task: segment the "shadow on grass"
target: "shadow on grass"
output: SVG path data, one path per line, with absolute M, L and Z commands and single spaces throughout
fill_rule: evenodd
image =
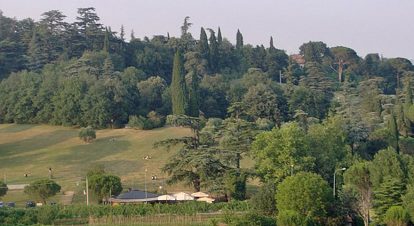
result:
M 11 125 L 4 128 L 0 129 L 0 133 L 15 133 L 20 132 L 31 129 L 32 128 L 38 125 L 22 124 L 11 124 Z
M 79 145 L 70 148 L 69 152 L 62 155 L 57 156 L 53 161 L 60 162 L 67 164 L 73 164 L 79 166 L 83 167 L 87 167 L 95 163 L 101 159 L 108 156 L 115 154 L 119 154 L 120 152 L 127 151 L 131 144 L 129 141 L 123 140 L 119 140 L 120 136 L 113 137 L 107 137 L 95 140 L 92 143 Z
M 76 131 L 59 130 L 49 133 L 47 133 L 28 138 L 29 139 L 23 139 L 15 142 L 0 144 L 0 160 L 2 163 L 2 165 L 7 163 L 16 165 L 18 163 L 27 163 L 32 161 L 36 159 L 39 155 L 43 155 L 48 153 L 29 153 L 36 150 L 44 149 L 56 144 L 63 142 L 74 137 L 76 137 L 77 133 Z M 18 154 L 20 156 L 14 156 Z

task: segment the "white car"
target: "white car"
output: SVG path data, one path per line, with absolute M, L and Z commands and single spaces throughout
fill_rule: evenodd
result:
M 0 202 L 0 208 L 4 207 L 4 206 L 3 202 Z

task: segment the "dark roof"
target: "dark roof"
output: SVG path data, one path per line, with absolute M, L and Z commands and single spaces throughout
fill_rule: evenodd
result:
M 137 199 L 154 198 L 159 196 L 159 195 L 147 192 L 146 194 L 144 191 L 136 190 L 131 190 L 131 191 L 121 194 L 115 198 L 120 199 Z

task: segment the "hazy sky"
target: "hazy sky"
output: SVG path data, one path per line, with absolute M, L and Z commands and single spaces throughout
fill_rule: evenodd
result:
M 193 25 L 190 31 L 198 40 L 200 27 L 216 29 L 220 25 L 224 37 L 235 43 L 236 32 L 238 27 L 243 34 L 245 43 L 268 45 L 270 36 L 274 37 L 275 46 L 285 50 L 289 53 L 296 53 L 302 43 L 310 41 L 324 41 L 329 47 L 341 45 L 353 48 L 360 56 L 364 56 L 368 53 L 377 52 L 387 57 L 395 57 L 399 56 L 414 59 L 414 0 L 288 0 L 282 1 L 276 0 L 148 0 L 18 0 L 0 0 L 0 8 L 5 16 L 14 17 L 20 19 L 28 17 L 38 20 L 43 12 L 54 9 L 60 10 L 68 16 L 67 21 L 73 21 L 76 16 L 77 8 L 94 6 L 104 25 L 111 26 L 113 31 L 118 31 L 122 23 L 129 37 L 130 30 L 134 29 L 136 37 L 151 36 L 157 34 L 165 34 L 169 32 L 171 36 L 178 36 L 185 16 L 190 16 Z

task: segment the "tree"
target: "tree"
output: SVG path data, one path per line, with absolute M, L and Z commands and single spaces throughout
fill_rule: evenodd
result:
M 182 148 L 175 154 L 170 157 L 167 163 L 163 166 L 162 170 L 170 175 L 170 178 L 166 181 L 170 184 L 180 182 L 193 186 L 195 191 L 200 191 L 201 187 L 207 187 L 214 184 L 217 184 L 217 178 L 222 178 L 227 167 L 221 162 L 216 149 L 210 146 L 211 139 L 200 139 L 201 122 L 199 118 L 197 118 L 181 115 L 169 115 L 167 118 L 167 124 L 174 126 L 179 126 L 191 128 L 193 135 L 179 138 L 163 140 L 154 144 L 154 147 L 164 147 L 168 150 L 173 146 L 178 145 L 182 145 Z
M 240 170 L 229 170 L 225 173 L 224 177 L 224 181 L 226 194 L 228 200 L 244 200 L 246 197 L 246 188 L 247 176 L 244 172 L 240 172 Z
M 299 171 L 309 171 L 313 169 L 315 159 L 308 154 L 309 146 L 308 141 L 306 138 L 306 134 L 304 131 L 297 123 L 290 122 L 285 124 L 284 124 L 279 128 L 275 128 L 271 131 L 260 133 L 256 138 L 252 145 L 252 153 L 256 162 L 255 167 L 258 174 L 266 181 L 272 181 L 279 184 L 285 178 L 290 175 Z
M 367 226 L 369 225 L 370 217 L 370 211 L 372 200 L 372 184 L 371 182 L 369 166 L 367 162 L 360 162 L 351 166 L 349 169 L 345 171 L 344 175 L 345 185 L 345 189 L 353 191 L 356 195 L 357 199 L 354 208 L 364 220 L 364 225 Z
M 8 190 L 7 184 L 2 181 L 0 181 L 0 199 L 1 197 L 6 195 Z
M 319 42 L 314 42 L 310 41 L 310 42 L 302 44 L 299 48 L 300 50 L 300 54 L 304 56 L 306 62 L 313 62 L 322 63 L 325 57 L 330 57 L 330 53 L 329 49 L 325 43 L 318 41 Z
M 236 41 L 236 49 L 241 49 L 243 46 L 243 37 L 239 29 L 237 30 Z
M 375 188 L 380 188 L 381 184 L 390 179 L 396 179 L 405 184 L 407 180 L 408 176 L 404 161 L 403 161 L 402 157 L 391 148 L 389 148 L 384 150 L 380 150 L 374 157 L 370 166 L 370 171 L 371 179 L 372 183 Z
M 374 199 L 373 206 L 378 218 L 382 222 L 386 216 L 387 210 L 393 206 L 397 206 L 402 205 L 402 199 L 401 201 L 402 196 L 405 192 L 405 186 L 400 180 L 392 178 L 394 179 L 389 179 L 383 182 L 380 187 L 374 190 Z
M 187 105 L 186 90 L 183 67 L 182 59 L 181 55 L 179 51 L 175 52 L 174 61 L 171 87 L 172 105 L 172 110 L 173 114 L 178 115 L 182 115 L 186 114 Z
M 110 197 L 113 196 L 119 195 L 122 191 L 122 186 L 120 178 L 117 176 L 101 173 L 97 173 L 99 174 L 93 174 L 92 176 L 88 177 L 89 187 L 97 196 L 99 202 L 103 201 L 103 200 L 107 202 Z
M 253 141 L 255 134 L 255 129 L 253 124 L 242 119 L 234 118 L 228 118 L 223 121 L 220 132 L 219 148 L 222 150 L 221 153 L 224 161 L 227 162 L 227 165 L 234 167 L 234 165 L 239 171 L 240 167 L 240 162 L 243 157 L 243 155 L 247 154 Z
M 389 208 L 385 214 L 385 217 L 384 222 L 385 222 L 387 226 L 407 226 L 410 219 L 410 217 L 408 213 L 403 207 L 399 206 L 393 206 Z
M 211 72 L 214 73 L 218 72 L 219 60 L 219 48 L 215 34 L 215 33 L 212 29 L 208 29 L 210 33 L 209 44 L 210 49 L 209 52 L 209 57 L 210 55 L 209 62 L 209 67 Z
M 88 126 L 89 127 L 83 128 L 81 129 L 79 133 L 79 138 L 83 140 L 84 142 L 89 143 L 93 140 L 96 139 L 96 133 L 94 129 L 92 127 Z
M 200 39 L 198 43 L 198 51 L 203 59 L 207 61 L 211 60 L 210 59 L 209 54 L 210 53 L 208 41 L 207 35 L 203 27 L 201 27 L 200 35 Z
M 51 197 L 57 194 L 61 190 L 61 186 L 56 183 L 55 181 L 48 179 L 42 179 L 35 181 L 30 184 L 24 188 L 24 192 L 35 199 L 39 200 L 40 201 L 44 204 L 46 204 L 46 200 Z
M 275 198 L 276 190 L 275 184 L 271 182 L 262 185 L 256 193 L 252 196 L 250 200 L 253 208 L 254 209 L 259 212 L 268 215 L 273 215 L 276 211 L 276 202 Z
M 303 216 L 314 218 L 326 217 L 328 214 L 329 205 L 333 198 L 332 195 L 332 191 L 328 183 L 318 175 L 313 173 L 301 172 L 287 178 L 277 186 L 276 201 L 276 205 L 279 212 L 288 211 L 294 211 Z
M 414 185 L 408 185 L 407 188 L 406 194 L 402 197 L 403 205 L 403 206 L 408 212 L 411 217 L 411 221 L 414 222 Z
M 143 115 L 152 110 L 157 110 L 163 107 L 163 97 L 162 97 L 167 88 L 167 84 L 165 80 L 158 76 L 151 76 L 146 80 L 138 82 L 137 87 L 139 92 L 140 98 L 140 107 Z

